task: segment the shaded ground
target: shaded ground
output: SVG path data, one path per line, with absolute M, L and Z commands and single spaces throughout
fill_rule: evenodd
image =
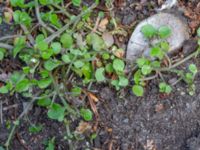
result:
M 131 91 L 125 91 L 126 96 L 122 99 L 116 98 L 118 97 L 116 91 L 107 86 L 93 87 L 99 91 L 99 95 L 100 100 L 97 106 L 100 117 L 98 129 L 98 136 L 91 142 L 86 134 L 86 140 L 79 141 L 74 139 L 72 143 L 75 149 L 96 148 L 104 150 L 155 150 L 198 150 L 200 146 L 200 96 L 198 91 L 200 90 L 200 74 L 198 74 L 196 80 L 196 93 L 193 97 L 188 95 L 186 89 L 186 85 L 182 82 L 176 85 L 172 94 L 168 96 L 160 95 L 156 86 L 156 81 L 149 83 L 144 98 L 137 98 L 131 94 Z M 35 106 L 29 113 L 29 117 L 24 119 L 12 142 L 11 150 L 21 149 L 22 150 L 43 150 L 45 146 L 45 142 L 51 137 L 56 137 L 56 149 L 61 150 L 65 150 L 69 149 L 68 141 L 63 139 L 63 135 L 67 135 L 65 126 L 57 122 L 49 120 L 46 114 L 46 110 Z M 148 2 L 147 0 L 132 0 L 122 1 L 119 0 L 115 2 L 116 15 L 122 23 L 121 26 L 130 31 L 135 24 L 141 20 L 155 13 L 155 8 L 157 8 L 163 3 L 158 4 L 157 1 Z M 27 101 L 18 95 L 14 95 L 13 97 L 1 96 L 0 99 L 3 103 L 4 108 L 17 104 L 14 108 L 3 111 L 3 123 L 0 127 L 0 144 L 4 144 L 10 131 L 5 128 L 9 126 L 9 121 L 15 120 L 22 110 L 22 102 Z M 36 124 L 39 123 L 46 127 L 39 134 L 31 134 L 28 132 L 28 128 L 31 122 Z M 13 59 L 13 61 L 7 60 L 1 63 L 1 69 L 4 69 L 9 66 L 8 71 L 11 65 L 13 70 L 17 70 L 18 67 Z M 0 26 L 0 36 L 7 34 L 10 30 L 9 26 L 4 24 Z M 198 0 L 196 1 L 190 1 L 182 4 L 187 7 L 191 6 L 190 10 L 199 6 Z M 75 121 L 70 124 L 72 130 L 76 128 L 77 122 Z M 192 61 L 200 66 L 199 58 Z M 124 46 L 128 40 L 128 37 L 123 42 Z M 198 26 L 199 22 L 194 19 L 197 24 L 194 28 Z M 193 18 L 189 18 L 191 22 Z

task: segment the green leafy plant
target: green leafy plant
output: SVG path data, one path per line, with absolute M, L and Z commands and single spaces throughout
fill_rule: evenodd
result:
M 83 107 L 80 111 L 80 115 L 82 116 L 85 121 L 91 121 L 92 119 L 93 114 L 90 109 L 84 109 Z
M 150 40 L 149 41 L 149 45 L 151 46 L 149 54 L 149 57 L 142 57 L 137 59 L 136 62 L 138 69 L 135 73 L 133 79 L 135 83 L 135 84 L 132 88 L 133 93 L 137 96 L 142 96 L 144 92 L 144 88 L 146 84 L 146 80 L 147 81 L 151 80 L 157 77 L 160 77 L 162 81 L 159 85 L 159 91 L 162 93 L 170 94 L 172 90 L 172 86 L 167 84 L 164 79 L 162 74 L 168 72 L 172 72 L 176 74 L 179 78 L 180 79 L 176 81 L 184 80 L 189 86 L 188 88 L 189 94 L 193 94 L 195 89 L 195 85 L 193 84 L 194 78 L 197 72 L 197 68 L 195 64 L 193 64 L 189 65 L 189 72 L 185 72 L 175 68 L 177 67 L 183 63 L 189 58 L 196 56 L 199 52 L 198 50 L 193 53 L 181 61 L 181 63 L 172 64 L 171 60 L 168 55 L 168 52 L 170 48 L 169 44 L 166 39 L 171 36 L 172 32 L 169 26 L 161 26 L 160 28 L 156 29 L 151 25 L 147 24 L 141 28 L 141 32 L 142 32 L 145 38 L 150 39 L 154 38 L 157 37 L 157 43 L 152 44 Z M 164 61 L 167 61 L 167 67 L 164 63 Z

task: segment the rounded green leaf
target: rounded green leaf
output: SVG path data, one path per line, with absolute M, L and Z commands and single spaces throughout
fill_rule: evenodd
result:
M 59 54 L 61 51 L 61 44 L 58 42 L 53 42 L 51 45 L 52 50 L 53 48 L 53 53 L 55 54 Z
M 125 67 L 125 64 L 123 60 L 119 59 L 114 59 L 113 63 L 113 67 L 115 70 L 116 71 L 124 72 L 123 71 Z
M 37 81 L 39 88 L 43 89 L 48 87 L 52 82 L 52 79 L 50 78 L 45 78 L 47 79 L 42 79 L 38 81 Z
M 118 85 L 121 86 L 125 87 L 126 86 L 127 86 L 129 82 L 127 78 L 123 76 L 119 76 L 119 81 Z
M 139 96 L 137 97 L 143 96 L 144 92 L 144 90 L 142 86 L 138 85 L 134 85 L 132 88 L 133 93 L 137 96 Z
M 144 65 L 141 69 L 141 70 L 143 74 L 143 75 L 147 75 L 151 73 L 152 69 L 150 65 Z
M 101 82 L 105 80 L 104 71 L 106 70 L 103 68 L 98 68 L 95 73 L 95 77 L 98 82 Z
M 6 86 L 2 86 L 1 88 L 0 86 L 0 92 L 1 94 L 5 94 L 8 93 L 8 88 Z
M 82 0 L 72 0 L 72 3 L 73 5 L 78 7 L 79 6 L 80 6 Z
M 73 87 L 71 90 L 73 96 L 79 96 L 81 94 L 82 90 L 80 87 Z
M 30 83 L 28 79 L 24 79 L 22 80 L 18 83 L 16 85 L 15 90 L 18 92 L 24 92 L 28 90 L 30 86 Z
M 69 55 L 65 54 L 63 55 L 62 56 L 62 61 L 66 63 L 70 63 L 71 61 Z
M 90 109 L 86 109 L 82 108 L 80 111 L 80 115 L 82 116 L 85 121 L 91 121 L 92 119 L 93 114 L 91 110 Z
M 198 70 L 195 64 L 190 64 L 189 66 L 189 70 L 194 74 L 195 74 L 199 71 Z
M 57 67 L 59 66 L 59 62 L 56 60 L 51 59 L 47 61 L 44 63 L 44 68 L 49 71 L 51 71 Z
M 54 103 L 48 111 L 48 113 L 47 114 L 50 119 L 58 120 L 59 121 L 63 121 L 64 120 L 65 112 L 65 108 L 63 107 L 59 104 Z
M 39 99 L 37 102 L 38 105 L 41 106 L 45 107 L 50 106 L 51 102 L 51 99 L 47 98 L 42 98 L 44 99 Z
M 168 26 L 164 26 L 160 27 L 158 31 L 158 35 L 162 38 L 166 38 L 170 36 L 172 31 L 171 30 Z
M 72 47 L 73 43 L 73 39 L 71 35 L 66 33 L 64 33 L 61 37 L 60 41 L 63 45 L 64 48 L 68 48 Z
M 152 38 L 157 32 L 157 31 L 152 25 L 148 24 L 144 25 L 141 29 L 141 31 L 146 38 Z

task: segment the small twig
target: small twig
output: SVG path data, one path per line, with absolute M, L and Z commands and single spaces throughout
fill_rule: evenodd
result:
M 6 111 L 10 109 L 18 107 L 18 104 L 16 104 L 6 107 L 3 108 L 3 111 Z
M 40 16 L 40 12 L 39 7 L 38 0 L 35 0 L 35 11 L 39 24 L 49 31 L 49 32 L 54 33 L 55 31 L 46 25 L 43 21 Z
M 20 37 L 20 35 L 8 35 L 3 37 L 2 38 L 1 36 L 0 41 L 2 41 L 15 38 L 18 37 Z
M 199 52 L 199 50 L 196 51 L 183 59 L 180 61 L 176 63 L 170 67 L 161 68 L 159 69 L 155 69 L 158 71 L 168 71 L 172 69 L 177 67 L 190 59 L 196 56 Z
M 53 6 L 60 10 L 64 15 L 65 13 L 65 17 L 66 15 L 69 19 L 71 16 L 67 11 L 66 12 L 64 8 L 56 4 L 53 5 Z
M 158 74 L 164 83 L 165 82 L 166 82 L 161 72 L 158 72 Z
M 25 34 L 26 36 L 27 34 L 27 37 L 31 44 L 33 46 L 35 43 L 33 36 L 32 36 L 26 27 L 27 26 L 25 26 L 22 24 L 20 25 L 23 30 Z
M 156 73 L 155 75 L 141 79 L 141 81 L 147 81 L 155 79 L 157 76 L 158 78 L 158 74 Z
M 5 43 L 0 43 L 0 48 L 4 48 L 10 50 L 14 49 L 12 48 L 14 47 L 10 45 Z
M 169 66 L 170 68 L 172 64 L 170 59 L 168 55 L 166 53 L 165 56 L 169 64 Z
M 68 29 L 70 25 L 71 25 L 78 20 L 80 20 L 82 16 L 83 16 L 89 12 L 96 7 L 96 4 L 94 4 L 86 10 L 84 11 L 73 19 L 67 24 L 60 29 L 56 32 L 51 35 L 44 40 L 48 43 L 49 43 L 61 34 Z

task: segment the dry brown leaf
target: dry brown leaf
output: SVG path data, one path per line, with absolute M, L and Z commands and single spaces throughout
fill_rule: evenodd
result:
M 98 26 L 98 30 L 102 32 L 104 32 L 106 29 L 107 25 L 109 22 L 108 18 L 105 18 L 101 20 Z
M 88 96 L 89 97 L 95 102 L 97 103 L 99 100 L 95 95 L 89 92 L 87 92 Z
M 113 52 L 115 56 L 119 58 L 123 58 L 125 53 L 126 52 L 122 49 L 118 49 Z
M 102 36 L 103 39 L 105 43 L 108 48 L 111 47 L 114 43 L 114 39 L 112 34 L 108 32 L 104 32 Z
M 82 121 L 78 124 L 80 125 L 76 128 L 76 132 L 80 134 L 82 134 L 87 131 L 91 129 L 93 127 L 87 122 Z

